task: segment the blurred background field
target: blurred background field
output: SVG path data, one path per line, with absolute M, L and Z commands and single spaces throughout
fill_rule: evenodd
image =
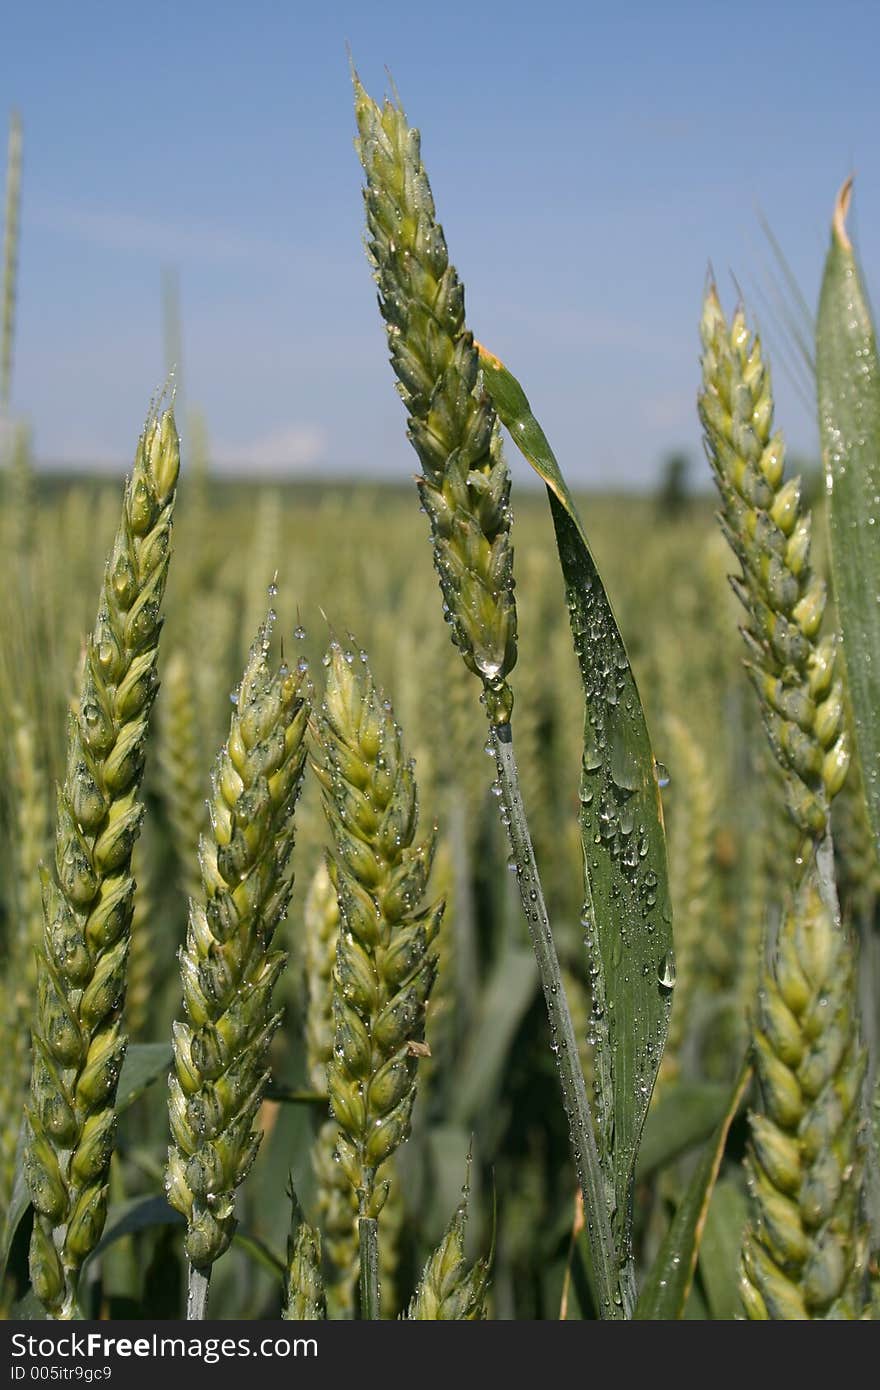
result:
M 557 1317 L 569 1253 L 576 1187 L 561 1109 L 549 1101 L 556 1083 L 535 970 L 506 856 L 476 686 L 448 639 L 441 617 L 427 534 L 414 489 L 381 485 L 237 485 L 214 480 L 204 459 L 182 479 L 160 665 L 163 683 L 152 720 L 147 765 L 147 819 L 135 860 L 138 887 L 128 1019 L 133 1042 L 165 1043 L 179 1006 L 177 962 L 213 758 L 223 738 L 244 656 L 271 602 L 288 661 L 307 659 L 318 691 L 330 628 L 356 653 L 365 647 L 416 760 L 422 816 L 440 827 L 433 885 L 448 898 L 438 982 L 428 1015 L 432 1059 L 424 1064 L 413 1136 L 396 1162 L 394 1208 L 383 1224 L 387 1310 L 395 1307 L 393 1288 L 407 1289 L 454 1208 L 473 1144 L 471 1240 L 485 1250 L 496 1210 L 496 1262 L 490 1308 L 499 1317 Z M 584 496 L 581 508 L 627 643 L 668 783 L 663 793 L 669 838 L 678 970 L 670 1037 L 642 1162 L 638 1222 L 641 1259 L 649 1258 L 690 1168 L 689 1147 L 709 1132 L 745 1043 L 762 933 L 782 887 L 773 835 L 784 834 L 738 649 L 736 606 L 725 579 L 729 563 L 709 502 L 666 491 L 637 499 Z M 4 504 L 6 579 L 0 601 L 2 702 L 2 870 L 5 1056 L 18 1056 L 28 1013 L 29 941 L 40 927 L 34 877 L 53 822 L 51 788 L 61 773 L 66 715 L 118 505 L 118 484 L 92 479 L 35 481 L 21 458 Z M 514 527 L 521 652 L 513 677 L 524 794 L 588 1070 L 589 991 L 583 936 L 578 808 L 582 707 L 546 505 L 541 492 L 519 489 Z M 283 980 L 286 1016 L 272 1056 L 275 1092 L 260 1114 L 266 1138 L 241 1200 L 243 1239 L 216 1268 L 215 1316 L 271 1315 L 280 1294 L 271 1259 L 282 1257 L 288 1170 L 312 1218 L 332 1220 L 326 1166 L 316 1174 L 309 1154 L 326 1110 L 309 1075 L 305 1039 L 308 1005 L 305 900 L 327 840 L 316 780 L 309 778 L 297 816 L 296 891 L 283 935 L 292 960 Z M 162 1225 L 120 1238 L 93 1267 L 96 1308 L 176 1314 L 183 1275 L 179 1230 Z M 109 1226 L 133 1211 L 155 1220 L 166 1140 L 165 1086 L 159 1081 L 123 1117 Z M 846 902 L 850 913 L 873 911 L 873 879 L 861 825 L 848 826 L 844 801 L 838 848 L 859 891 Z M 735 1136 L 719 1201 L 744 1202 Z M 20 1109 L 4 1110 L 4 1183 L 7 1197 Z M 704 1311 L 709 1293 L 698 1280 L 691 1307 Z M 733 1263 L 714 1310 L 733 1295 Z

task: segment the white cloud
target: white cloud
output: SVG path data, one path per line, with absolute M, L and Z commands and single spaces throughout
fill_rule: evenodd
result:
M 221 444 L 211 450 L 217 471 L 237 474 L 249 472 L 262 475 L 270 474 L 280 476 L 296 472 L 305 472 L 316 467 L 324 460 L 328 442 L 326 431 L 318 425 L 292 423 L 245 442 Z

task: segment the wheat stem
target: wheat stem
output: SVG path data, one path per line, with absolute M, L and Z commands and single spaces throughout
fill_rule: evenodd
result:
M 188 1266 L 187 1320 L 202 1320 L 206 1318 L 207 1303 L 211 1271 L 211 1265 L 204 1269 L 200 1269 L 191 1264 Z
M 633 1272 L 622 1265 L 618 1269 L 608 1214 L 605 1182 L 601 1168 L 584 1077 L 579 1061 L 579 1051 L 520 792 L 510 723 L 493 728 L 492 738 L 508 836 L 515 864 L 518 889 L 536 958 L 550 1024 L 551 1040 L 571 1135 L 571 1144 L 579 1181 L 590 1216 L 590 1247 L 602 1318 L 630 1317 L 634 1302 Z
M 358 1220 L 359 1246 L 359 1277 L 361 1318 L 367 1320 L 376 1320 L 380 1318 L 378 1223 L 376 1218 L 361 1215 Z
M 630 1275 L 625 1272 L 619 1284 L 602 1177 L 578 1052 L 522 803 L 509 726 L 513 697 L 507 678 L 516 661 L 516 610 L 514 596 L 509 473 L 503 456 L 496 413 L 481 384 L 478 353 L 465 321 L 463 287 L 449 257 L 421 156 L 419 132 L 408 125 L 402 106 L 387 99 L 381 108 L 369 98 L 355 75 L 355 105 L 359 134 L 357 147 L 366 175 L 365 200 L 369 253 L 378 285 L 392 363 L 407 410 L 409 436 L 421 462 L 420 496 L 431 523 L 435 562 L 452 636 L 467 666 L 483 680 L 483 699 L 493 728 L 501 794 L 514 856 L 520 866 L 520 893 L 538 960 L 554 1041 L 579 1175 L 593 1216 L 594 1254 L 603 1316 L 621 1316 L 632 1300 Z

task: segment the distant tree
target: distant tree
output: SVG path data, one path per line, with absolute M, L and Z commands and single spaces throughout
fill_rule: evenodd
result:
M 689 480 L 691 461 L 688 455 L 682 452 L 674 452 L 666 457 L 662 463 L 657 498 L 659 510 L 666 516 L 678 516 L 686 509 L 690 495 Z

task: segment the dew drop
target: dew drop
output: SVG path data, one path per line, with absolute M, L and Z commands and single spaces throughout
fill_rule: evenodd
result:
M 658 981 L 662 988 L 671 991 L 676 983 L 676 969 L 674 955 L 670 949 L 665 954 L 658 967 Z

